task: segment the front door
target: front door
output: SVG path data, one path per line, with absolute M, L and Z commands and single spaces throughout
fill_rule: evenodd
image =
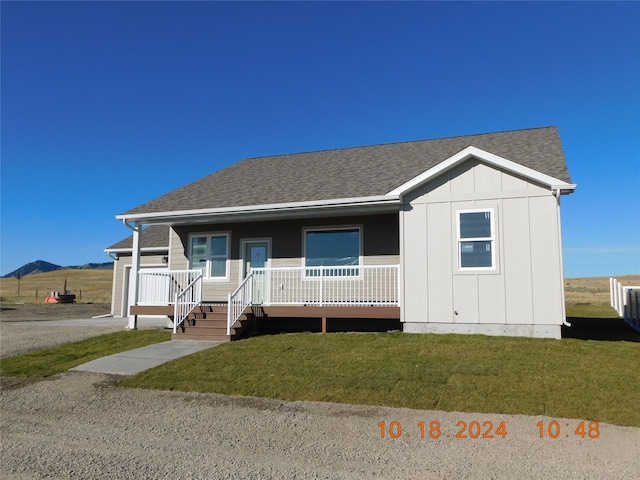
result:
M 270 246 L 268 240 L 252 240 L 248 241 L 244 241 L 243 254 L 243 266 L 242 279 L 246 278 L 253 268 L 264 268 L 269 266 L 269 256 Z M 267 277 L 264 272 L 260 272 L 254 277 L 252 302 L 255 304 L 262 304 L 266 302 L 267 284 L 268 284 Z

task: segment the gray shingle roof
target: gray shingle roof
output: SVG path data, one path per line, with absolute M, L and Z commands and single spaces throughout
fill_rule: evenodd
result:
M 383 195 L 464 149 L 469 146 L 476 147 L 569 183 L 569 177 L 558 132 L 556 127 L 540 128 L 446 138 L 264 157 L 246 159 L 130 210 L 126 214 L 167 212 L 189 210 L 339 199 Z
M 166 225 L 152 225 L 142 231 L 140 235 L 140 244 L 141 248 L 166 248 L 168 251 L 169 245 L 170 227 Z M 133 245 L 133 235 L 130 236 L 107 248 L 107 250 L 113 250 L 132 249 Z

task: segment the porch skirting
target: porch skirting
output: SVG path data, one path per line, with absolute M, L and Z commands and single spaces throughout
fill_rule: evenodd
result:
M 494 336 L 506 336 L 561 339 L 561 325 L 517 325 L 495 324 L 432 323 L 416 322 L 406 322 L 402 324 L 404 333 L 427 333 L 450 334 L 480 334 Z

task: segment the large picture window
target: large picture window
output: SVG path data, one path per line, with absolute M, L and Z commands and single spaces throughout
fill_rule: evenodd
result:
M 226 279 L 228 276 L 228 245 L 229 243 L 227 234 L 213 234 L 211 235 L 202 235 L 192 236 L 190 240 L 190 268 L 201 270 L 204 278 L 221 279 Z
M 324 269 L 324 274 L 335 276 L 356 276 L 360 273 L 356 267 L 360 265 L 361 247 L 361 230 L 357 228 L 315 230 L 305 230 L 305 267 L 338 267 L 334 269 Z M 319 269 L 308 269 L 307 276 L 318 276 Z
M 458 234 L 458 264 L 460 270 L 491 270 L 495 269 L 495 244 L 494 209 L 483 209 L 481 210 L 462 210 L 457 212 Z

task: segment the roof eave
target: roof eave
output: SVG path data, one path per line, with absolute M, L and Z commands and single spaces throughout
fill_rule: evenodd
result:
M 552 185 L 550 185 L 551 190 L 554 191 L 559 191 L 561 195 L 564 194 L 570 194 L 574 192 L 577 187 L 577 184 L 573 184 L 563 183 L 562 184 Z
M 143 225 L 149 224 L 219 223 L 219 222 L 269 220 L 313 216 L 342 215 L 377 213 L 396 211 L 400 208 L 400 196 L 391 194 L 374 196 L 337 199 L 318 201 L 257 205 L 161 212 L 120 214 L 115 218 L 126 223 Z
M 145 253 L 155 252 L 159 253 L 168 252 L 169 248 L 168 245 L 164 247 L 144 247 L 139 250 Z M 111 253 L 131 253 L 133 249 L 130 247 L 122 247 L 118 248 L 104 248 L 104 252 L 108 254 Z

